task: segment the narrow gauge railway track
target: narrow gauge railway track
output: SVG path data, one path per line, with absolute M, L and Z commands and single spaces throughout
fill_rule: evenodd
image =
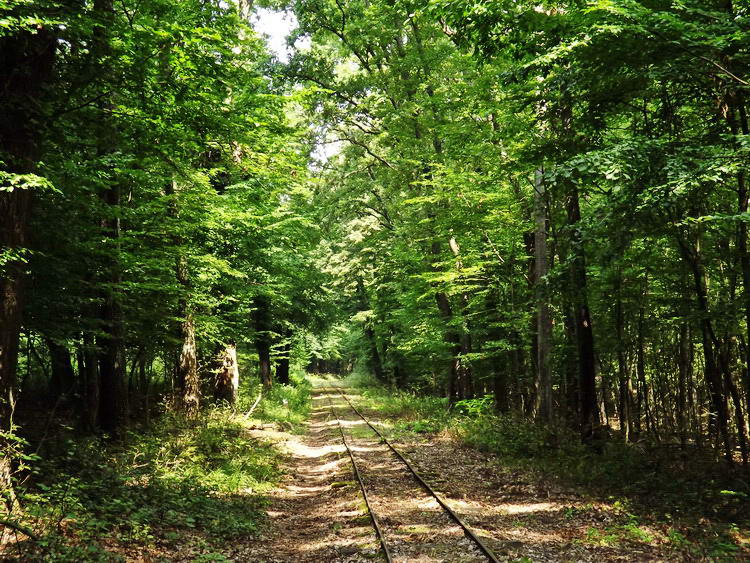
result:
M 358 482 L 372 523 L 386 559 L 388 563 L 392 563 L 393 559 L 389 548 L 385 540 L 384 533 L 376 514 L 373 510 L 356 461 L 352 451 L 346 439 L 342 424 L 334 408 L 329 394 L 328 397 L 329 407 L 336 420 L 340 435 L 351 462 L 353 473 Z
M 385 437 L 354 405 L 342 390 L 333 388 L 327 388 L 342 397 L 353 411 L 375 434 L 380 442 L 386 446 L 402 464 L 406 466 L 410 474 L 427 494 L 437 502 L 447 516 L 460 527 L 465 536 L 477 547 L 480 553 L 493 563 L 501 562 L 491 550 L 420 474 L 398 449 L 393 446 Z M 373 509 L 366 485 L 353 452 L 347 440 L 341 420 L 333 405 L 330 393 L 326 392 L 331 412 L 336 420 L 342 440 L 347 451 L 352 465 L 354 475 L 357 480 L 374 527 L 386 559 L 389 563 L 393 561 L 393 554 L 386 540 L 386 534 L 380 521 Z

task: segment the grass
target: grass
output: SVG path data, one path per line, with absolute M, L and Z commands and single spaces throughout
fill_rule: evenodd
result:
M 497 415 L 490 398 L 462 401 L 449 411 L 446 400 L 385 388 L 369 377 L 358 374 L 345 379 L 344 385 L 357 388 L 360 393 L 357 404 L 388 422 L 383 428 L 394 438 L 410 435 L 441 433 L 478 450 L 490 453 L 503 468 L 527 475 L 531 480 L 574 490 L 583 495 L 609 505 L 618 517 L 618 524 L 603 528 L 591 527 L 583 541 L 594 545 L 665 544 L 671 549 L 695 557 L 725 557 L 747 552 L 750 541 L 750 508 L 748 483 L 737 471 L 731 471 L 696 451 L 686 461 L 673 450 L 644 444 L 629 445 L 614 441 L 604 442 L 600 453 L 581 444 L 577 435 L 567 429 L 544 427 L 518 417 Z
M 311 383 L 304 377 L 297 376 L 292 378 L 293 385 L 275 385 L 264 397 L 253 414 L 254 420 L 267 423 L 275 423 L 281 427 L 294 433 L 302 433 L 305 428 L 304 423 L 309 417 L 311 406 Z M 238 410 L 242 412 L 248 412 L 261 390 L 261 385 L 256 385 L 243 395 L 238 402 Z
M 251 438 L 246 430 L 258 421 L 271 422 L 298 431 L 310 408 L 309 384 L 300 382 L 299 386 L 278 386 L 261 401 L 251 421 L 243 415 L 255 399 L 256 386 L 245 389 L 236 410 L 225 407 L 209 407 L 203 410 L 198 419 L 189 421 L 176 413 L 165 412 L 148 431 L 129 433 L 118 442 L 109 442 L 97 437 L 81 437 L 62 428 L 55 447 L 41 458 L 30 462 L 31 468 L 17 488 L 24 514 L 19 523 L 33 530 L 38 540 L 32 541 L 22 536 L 3 553 L 4 560 L 85 561 L 107 561 L 130 560 L 146 553 L 161 554 L 188 553 L 195 561 L 225 561 L 224 548 L 239 540 L 255 536 L 265 523 L 265 493 L 277 483 L 281 475 L 280 454 L 271 443 Z

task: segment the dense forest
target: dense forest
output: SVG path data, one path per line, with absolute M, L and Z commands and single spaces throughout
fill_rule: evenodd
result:
M 721 501 L 710 509 L 738 530 L 747 520 L 750 414 L 750 124 L 750 4 L 744 0 L 597 0 L 588 2 L 480 0 L 298 0 L 261 2 L 212 0 L 5 0 L 0 3 L 0 530 L 8 558 L 105 561 L 106 541 L 89 553 L 84 544 L 110 533 L 122 515 L 134 513 L 126 541 L 149 543 L 154 522 L 172 518 L 177 529 L 205 526 L 209 536 L 257 533 L 255 519 L 232 528 L 220 515 L 263 512 L 255 497 L 226 508 L 211 491 L 235 492 L 248 483 L 204 478 L 216 449 L 255 480 L 265 459 L 269 475 L 280 470 L 268 444 L 241 438 L 251 415 L 297 430 L 310 409 L 310 385 L 304 374 L 368 375 L 395 397 L 434 397 L 444 412 L 512 421 L 516 440 L 542 441 L 545 456 L 576 440 L 584 474 L 615 450 L 682 471 L 700 463 Z M 269 50 L 254 14 L 276 12 L 294 22 L 287 58 Z M 102 500 L 114 480 L 127 501 L 102 508 Z M 140 455 L 147 460 L 137 477 L 123 477 Z M 201 505 L 178 506 L 178 490 Z M 730 555 L 750 544 L 734 537 Z M 191 459 L 159 470 L 188 451 Z

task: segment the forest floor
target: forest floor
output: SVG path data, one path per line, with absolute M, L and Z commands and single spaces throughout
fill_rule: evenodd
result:
M 350 406 L 345 396 L 403 455 L 502 561 L 601 561 L 750 560 L 747 484 L 695 450 L 689 456 L 657 456 L 658 450 L 607 443 L 600 454 L 582 447 L 572 434 L 552 436 L 524 420 L 499 417 L 482 398 L 447 411 L 443 399 L 393 391 L 355 379 L 313 378 L 313 388 L 301 378 L 295 386 L 277 386 L 261 403 L 253 419 L 243 414 L 258 392 L 246 393 L 238 410 L 208 409 L 198 422 L 165 415 L 149 430 L 108 445 L 95 437 L 58 437 L 54 451 L 49 441 L 22 499 L 26 517 L 20 521 L 39 537 L 35 542 L 21 538 L 0 550 L 0 561 L 281 562 L 348 563 L 383 560 L 382 550 L 352 467 L 342 433 L 353 455 L 395 562 L 465 562 L 486 560 Z
M 376 402 L 352 388 L 342 389 L 374 426 L 380 428 L 432 486 L 503 561 L 616 561 L 742 559 L 749 556 L 747 534 L 735 525 L 718 527 L 709 519 L 695 519 L 688 526 L 684 521 L 656 519 L 630 509 L 626 499 L 593 495 L 498 457 L 467 445 L 453 432 L 405 431 L 394 413 L 384 414 Z M 287 561 L 318 561 L 345 562 L 381 560 L 382 555 L 329 402 L 332 400 L 370 496 L 370 503 L 380 520 L 395 561 L 484 561 L 483 556 L 472 549 L 458 527 L 446 519 L 403 470 L 396 468 L 377 439 L 334 393 L 328 394 L 320 384 L 313 391 L 313 407 L 308 434 L 300 436 L 278 435 L 279 442 L 287 453 L 287 476 L 280 488 L 270 493 L 269 527 L 251 552 L 254 560 L 272 563 Z M 691 534 L 701 529 L 702 538 L 691 538 Z M 257 437 L 269 439 L 267 430 Z

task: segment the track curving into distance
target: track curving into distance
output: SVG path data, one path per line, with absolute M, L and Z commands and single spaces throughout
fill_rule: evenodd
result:
M 332 391 L 345 400 L 352 412 L 367 425 L 377 437 L 378 441 L 386 446 L 389 451 L 397 458 L 399 465 L 407 467 L 409 475 L 431 498 L 435 500 L 445 515 L 456 524 L 484 558 L 495 563 L 501 562 L 490 549 L 449 505 L 417 471 L 413 466 L 353 404 L 340 388 L 329 387 L 324 389 L 327 396 L 331 412 L 335 418 L 343 441 L 351 462 L 354 475 L 358 482 L 374 527 L 387 562 L 393 561 L 394 554 L 386 539 L 387 533 L 381 521 L 374 511 L 371 497 L 368 493 L 368 486 L 363 478 L 352 447 L 347 440 L 341 420 L 331 400 L 331 394 L 328 390 Z

